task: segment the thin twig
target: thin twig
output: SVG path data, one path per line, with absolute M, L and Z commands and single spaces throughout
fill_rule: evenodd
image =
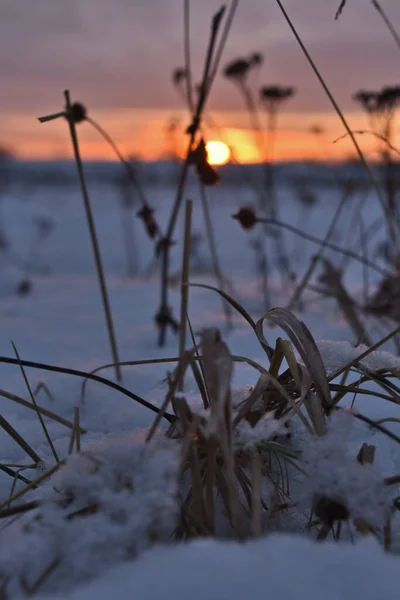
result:
M 389 148 L 400 156 L 400 150 L 389 141 L 387 137 L 371 130 L 352 130 L 354 135 L 364 135 L 366 134 L 371 135 L 384 142 L 387 146 Z M 335 144 L 349 136 L 350 134 L 346 133 L 333 140 L 332 144 Z
M 74 410 L 74 427 L 75 435 L 76 451 L 79 453 L 81 449 L 80 426 L 80 412 L 79 407 L 75 407 Z
M 92 118 L 86 115 L 85 119 L 91 126 L 97 130 L 99 134 L 103 137 L 113 150 L 125 169 L 130 181 L 134 184 L 142 205 L 144 207 L 149 207 L 148 202 L 140 185 L 133 168 L 129 161 L 123 156 L 118 147 L 114 141 L 111 137 L 99 123 Z
M 36 464 L 41 462 L 41 459 L 34 449 L 32 448 L 2 415 L 0 415 L 0 426 L 20 447 Z
M 210 74 L 208 81 L 208 88 L 210 89 L 214 81 L 217 74 L 222 57 L 226 44 L 229 33 L 231 29 L 232 25 L 236 12 L 239 0 L 233 0 L 230 6 L 227 17 L 225 21 L 225 26 L 221 38 L 220 43 L 215 54 L 215 58 Z
M 177 220 L 183 199 L 190 162 L 196 136 L 200 123 L 203 111 L 210 91 L 209 80 L 210 72 L 217 36 L 226 7 L 222 7 L 214 16 L 212 20 L 211 33 L 206 56 L 201 86 L 196 110 L 194 114 L 192 123 L 188 130 L 190 136 L 185 159 L 182 166 L 176 197 L 170 216 L 165 236 L 160 242 L 159 246 L 159 250 L 161 257 L 161 298 L 160 309 L 156 318 L 159 325 L 159 346 L 164 346 L 166 337 L 166 332 L 168 325 L 177 330 L 177 325 L 171 316 L 168 304 L 168 287 L 170 263 L 170 249 L 172 242 Z
M 28 379 L 23 366 L 18 352 L 14 343 L 11 341 L 17 360 L 18 360 L 22 375 L 29 394 L 31 398 L 32 402 L 35 407 L 38 418 L 46 438 L 51 451 L 56 462 L 58 463 L 60 462 L 55 448 L 41 414 L 37 407 L 37 404 L 34 396 Z
M 201 182 L 199 182 L 201 199 L 202 206 L 205 224 L 212 261 L 214 273 L 218 286 L 222 291 L 226 291 L 225 280 L 220 265 L 217 250 L 213 226 L 211 217 L 209 204 L 205 187 Z M 232 329 L 233 325 L 231 309 L 229 304 L 222 298 L 222 305 L 225 316 L 228 329 Z
M 400 35 L 396 29 L 386 13 L 378 1 L 379 0 L 372 0 L 372 4 L 381 16 L 388 29 L 393 37 L 394 40 L 399 48 L 400 48 Z
M 321 246 L 321 249 L 327 248 L 351 258 L 367 266 L 384 275 L 390 275 L 389 271 L 352 251 L 353 250 L 348 250 L 327 241 L 316 237 L 301 230 L 287 223 L 275 219 L 263 218 L 257 218 L 257 222 L 261 222 L 271 224 L 286 229 L 307 240 L 308 241 L 315 243 Z M 293 305 L 293 298 L 290 304 Z M 319 255 L 317 259 L 321 258 Z
M 333 380 L 356 364 L 363 360 L 373 352 L 386 343 L 395 336 L 400 333 L 400 326 L 399 326 L 386 336 L 377 342 L 372 346 L 355 358 L 331 375 L 328 379 L 329 382 Z
M 187 100 L 189 109 L 193 115 L 194 110 L 193 95 L 192 78 L 191 63 L 190 40 L 190 0 L 184 0 L 184 50 L 186 81 Z
M 341 3 L 338 9 L 337 10 L 335 17 L 335 20 L 338 20 L 342 13 L 345 6 L 347 2 L 347 0 L 341 0 Z
M 35 411 L 39 411 L 42 415 L 47 417 L 71 429 L 73 428 L 73 423 L 70 421 L 60 416 L 55 413 L 37 405 L 36 406 L 29 402 L 12 393 L 5 390 L 0 389 L 0 396 L 4 397 L 14 402 L 27 408 Z M 87 433 L 86 429 L 82 428 L 80 430 L 81 434 Z
M 19 366 L 22 364 L 24 367 L 28 367 L 43 370 L 56 372 L 93 380 L 114 389 L 157 414 L 159 413 L 159 409 L 136 394 L 116 383 L 115 382 L 94 374 L 78 370 L 25 360 L 19 360 L 9 357 L 0 356 L 0 363 L 11 364 Z M 176 422 L 175 416 L 167 413 L 162 416 L 170 423 Z M 112 364 L 113 368 L 116 365 Z
M 286 10 L 285 9 L 281 0 L 276 0 L 279 7 L 293 34 L 321 85 L 351 139 L 357 154 L 361 162 L 367 171 L 370 182 L 376 192 L 385 216 L 389 233 L 395 233 L 394 226 L 387 214 L 385 202 L 383 195 L 371 169 L 343 113 L 335 99 L 307 49 L 299 35 Z M 395 237 L 393 234 L 391 237 Z
M 182 361 L 186 348 L 186 325 L 187 321 L 186 317 L 188 310 L 189 286 L 188 287 L 189 277 L 191 242 L 192 212 L 193 204 L 191 200 L 187 200 L 186 203 L 185 220 L 184 241 L 182 265 L 181 288 L 181 305 L 180 322 L 179 355 Z M 184 377 L 182 377 L 178 384 L 178 391 L 182 391 L 184 386 Z
M 69 90 L 64 91 L 66 103 L 66 113 L 69 125 L 71 138 L 80 182 L 86 215 L 94 256 L 106 321 L 107 328 L 113 360 L 116 364 L 115 369 L 115 374 L 118 381 L 121 381 L 122 376 L 119 364 L 119 357 L 109 298 L 97 235 L 89 196 L 82 162 L 80 154 L 78 139 L 76 131 L 75 123 L 73 118 Z
M 18 499 L 24 495 L 32 489 L 36 488 L 42 482 L 50 477 L 59 470 L 59 468 L 65 464 L 65 459 L 55 465 L 49 470 L 41 475 L 36 479 L 32 481 L 24 488 L 12 496 L 6 499 L 7 500 L 0 504 L 0 509 L 2 509 L 9 505 L 13 502 Z

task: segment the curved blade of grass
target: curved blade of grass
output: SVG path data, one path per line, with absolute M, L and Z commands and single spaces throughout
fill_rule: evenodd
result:
M 331 404 L 331 400 L 328 382 L 325 371 L 325 367 L 317 346 L 311 333 L 304 323 L 296 318 L 291 312 L 283 308 L 274 308 L 263 315 L 256 323 L 256 333 L 259 340 L 262 345 L 266 344 L 263 332 L 263 324 L 265 320 L 269 320 L 283 329 L 290 339 L 298 351 L 308 371 L 325 410 L 329 410 Z
M 229 295 L 225 292 L 213 286 L 202 284 L 191 283 L 187 285 L 189 285 L 192 287 L 204 288 L 215 292 L 222 296 L 250 325 L 255 332 L 256 330 L 256 323 L 242 305 Z M 264 340 L 262 346 L 268 357 L 271 361 L 273 354 L 273 350 L 271 346 Z
M 191 287 L 195 287 L 207 289 L 215 292 L 222 296 L 236 311 L 242 315 L 244 319 L 248 322 L 253 329 L 255 328 L 255 323 L 251 316 L 247 312 L 235 299 L 225 292 L 213 286 L 207 285 L 208 284 L 189 283 L 188 285 Z
M 114 389 L 138 403 L 147 408 L 153 412 L 158 413 L 159 409 L 136 394 L 116 383 L 112 381 L 90 373 L 74 369 L 30 361 L 24 360 L 19 360 L 10 357 L 0 356 L 0 363 L 10 364 L 27 367 L 43 370 L 66 374 L 79 377 L 91 379 L 92 380 Z M 165 412 L 164 417 L 170 423 L 175 422 L 175 416 Z

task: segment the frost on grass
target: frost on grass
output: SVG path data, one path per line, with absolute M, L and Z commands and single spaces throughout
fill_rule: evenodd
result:
M 357 457 L 349 451 L 348 438 L 355 418 L 349 413 L 339 412 L 331 417 L 326 435 L 310 441 L 304 449 L 302 462 L 308 476 L 303 483 L 302 500 L 306 501 L 308 506 L 317 498 L 321 498 L 336 502 L 347 510 L 349 518 L 362 520 L 372 527 L 383 528 L 390 515 L 392 500 L 389 488 L 385 486 L 382 475 L 370 464 L 362 465 L 357 461 Z
M 98 575 L 116 562 L 134 557 L 154 543 L 167 540 L 175 525 L 178 508 L 177 499 L 177 484 L 178 454 L 169 446 L 153 447 L 126 438 L 114 442 L 92 444 L 83 454 L 70 457 L 66 465 L 40 493 L 40 509 L 33 515 L 29 514 L 0 533 L 0 573 L 16 582 L 23 576 L 31 586 L 55 559 L 59 563 L 43 585 L 45 591 L 63 590 Z
M 253 428 L 247 420 L 241 421 L 235 429 L 235 445 L 245 450 L 250 450 L 270 440 L 277 435 L 287 435 L 288 432 L 284 425 L 284 420 L 276 420 L 273 413 L 266 413 L 257 423 Z
M 337 341 L 319 340 L 317 345 L 323 361 L 328 375 L 331 375 L 354 360 L 367 350 L 368 346 L 361 345 L 356 348 L 352 346 L 349 342 L 341 341 Z M 400 360 L 388 352 L 378 350 L 372 352 L 366 357 L 360 363 L 373 372 L 382 369 L 393 370 L 399 373 L 400 369 Z

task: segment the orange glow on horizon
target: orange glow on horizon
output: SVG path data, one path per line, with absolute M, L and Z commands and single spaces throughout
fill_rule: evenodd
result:
M 122 153 L 147 161 L 184 156 L 188 139 L 184 132 L 187 125 L 187 114 L 180 111 L 136 109 L 121 109 L 110 111 L 99 111 L 92 115 L 113 138 Z M 332 143 L 344 133 L 335 115 L 327 113 L 318 115 L 300 114 L 284 114 L 281 119 L 281 127 L 276 136 L 273 157 L 277 161 L 295 161 L 304 160 L 339 161 L 356 156 L 351 142 L 347 137 L 336 144 Z M 0 115 L 3 126 L 0 145 L 10 149 L 20 158 L 37 160 L 68 159 L 72 158 L 71 144 L 66 123 L 60 120 L 44 124 L 38 122 L 33 114 Z M 254 132 L 247 128 L 247 117 L 244 113 L 214 112 L 211 117 L 219 125 L 205 130 L 206 139 L 217 140 L 221 143 L 220 150 L 227 147 L 234 162 L 255 163 L 262 161 L 263 157 L 255 142 Z M 116 160 L 114 153 L 90 125 L 84 123 L 79 125 L 78 132 L 82 156 L 87 160 Z M 359 142 L 368 159 L 376 158 L 377 143 L 371 135 L 359 136 Z M 365 116 L 361 113 L 352 113 L 349 117 L 351 128 L 356 129 L 365 129 Z M 310 128 L 317 123 L 325 128 L 325 133 L 317 133 Z M 177 125 L 171 128 L 171 114 Z M 266 135 L 265 155 L 269 155 Z

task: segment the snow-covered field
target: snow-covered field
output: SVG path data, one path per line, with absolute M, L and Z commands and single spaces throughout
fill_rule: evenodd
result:
M 20 575 L 29 578 L 28 588 L 54 560 L 54 571 L 38 588 L 38 593 L 63 593 L 63 598 L 157 598 L 209 597 L 215 599 L 252 597 L 340 599 L 363 595 L 364 599 L 394 598 L 400 581 L 398 558 L 387 556 L 370 535 L 354 544 L 326 541 L 324 546 L 295 536 L 296 526 L 287 522 L 284 535 L 275 534 L 240 546 L 237 542 L 202 540 L 170 548 L 176 514 L 175 479 L 179 459 L 159 432 L 151 450 L 144 446 L 144 437 L 155 416 L 119 392 L 90 381 L 82 403 L 80 378 L 27 368 L 32 390 L 44 382 L 51 400 L 42 385 L 36 396 L 39 404 L 72 422 L 75 406 L 80 408 L 81 425 L 87 430 L 80 443 L 103 468 L 91 471 L 89 461 L 75 457 L 45 485 L 23 497 L 21 502 L 39 500 L 48 508 L 44 517 L 35 521 L 32 511 L 13 524 L 3 518 L 0 533 L 0 599 L 3 585 L 12 598 L 22 594 Z M 33 190 L 13 186 L 4 195 L 0 205 L 0 225 L 10 243 L 0 262 L 0 355 L 13 356 L 12 340 L 22 359 L 90 371 L 111 361 L 86 222 L 78 188 L 38 187 Z M 134 220 L 136 274 L 128 277 L 121 208 L 116 187 L 105 184 L 89 186 L 109 288 L 121 361 L 177 357 L 178 339 L 169 334 L 167 347 L 158 349 L 154 318 L 159 302 L 159 278 L 151 242 L 145 237 L 140 220 Z M 381 497 L 373 492 L 379 472 L 384 478 L 399 474 L 400 448 L 394 441 L 360 423 L 339 422 L 307 458 L 313 484 L 307 493 L 330 490 L 336 476 L 351 490 L 353 503 L 380 521 L 394 495 Z M 208 194 L 222 267 L 231 282 L 233 294 L 256 320 L 263 314 L 262 299 L 255 274 L 254 252 L 249 245 L 250 236 L 230 217 L 239 207 L 256 202 L 252 190 L 220 186 Z M 363 350 L 352 347 L 356 341 L 334 300 L 307 291 L 301 316 L 318 343 L 328 373 L 348 363 Z M 220 328 L 232 354 L 248 357 L 268 368 L 266 357 L 254 333 L 239 314 L 234 314 L 234 330 L 226 333 L 220 297 L 208 289 L 190 288 L 189 314 L 195 332 L 212 325 Z M 279 189 L 280 218 L 323 239 L 340 198 L 340 191 L 316 191 L 317 204 L 311 208 L 299 203 L 288 185 Z M 44 472 L 55 462 L 36 413 L 0 395 L 0 413 L 39 455 Z M 166 394 L 165 378 L 177 363 L 124 367 L 123 386 L 159 407 Z M 191 281 L 214 285 L 197 186 L 188 187 L 186 196 L 194 201 L 193 232 L 202 236 L 191 265 Z M 66 522 L 56 497 L 60 489 L 79 490 L 76 511 L 94 496 L 102 501 L 105 513 Z M 356 196 L 343 211 L 333 242 L 360 251 L 354 208 L 360 198 Z M 292 268 L 301 277 L 316 246 L 285 232 Z M 356 407 L 371 418 L 400 417 L 396 405 L 373 396 L 357 396 Z M 149 186 L 145 191 L 163 229 L 175 194 L 173 188 Z M 19 366 L 0 364 L 1 389 L 30 400 Z M 367 476 L 346 468 L 348 456 L 355 456 L 364 441 L 377 446 L 376 461 Z M 2 465 L 29 465 L 32 461 L 4 430 L 0 434 Z M 235 365 L 233 392 L 241 400 L 260 375 L 248 364 Z M 67 456 L 71 431 L 66 426 L 46 419 L 49 433 L 60 458 Z M 273 306 L 285 306 L 293 290 L 274 270 L 271 275 Z M 357 298 L 363 285 L 363 268 L 352 261 L 343 281 Z M 400 368 L 400 359 L 381 352 L 368 357 L 367 368 Z M 375 343 L 396 325 L 370 319 L 366 326 Z M 177 227 L 173 274 L 179 282 L 183 219 Z M 363 213 L 366 228 L 380 215 L 375 199 L 367 198 Z M 0 474 L 0 504 L 8 499 L 14 480 L 4 473 Z M 188 376 L 184 392 L 196 408 L 200 397 L 193 379 Z M 136 495 L 114 483 L 120 477 L 133 478 Z M 265 328 L 266 339 L 274 347 L 277 336 L 288 337 L 277 328 Z M 294 427 L 292 444 L 304 450 L 304 430 Z M 179 284 L 170 291 L 174 315 L 179 316 Z M 33 287 L 25 297 L 16 293 L 19 283 L 28 277 Z M 315 457 L 330 452 L 329 476 Z M 156 548 L 148 529 L 155 517 L 157 523 Z M 382 230 L 371 232 L 371 250 L 383 234 Z M 38 472 L 28 469 L 21 472 L 30 481 Z M 370 272 L 371 290 L 380 277 Z M 398 422 L 386 425 L 399 434 Z M 343 259 L 328 251 L 336 265 Z M 112 368 L 100 373 L 112 380 Z M 134 563 L 121 564 L 139 554 Z M 393 540 L 398 528 L 393 520 Z M 14 493 L 25 485 L 17 482 Z M 383 349 L 394 351 L 390 343 Z

